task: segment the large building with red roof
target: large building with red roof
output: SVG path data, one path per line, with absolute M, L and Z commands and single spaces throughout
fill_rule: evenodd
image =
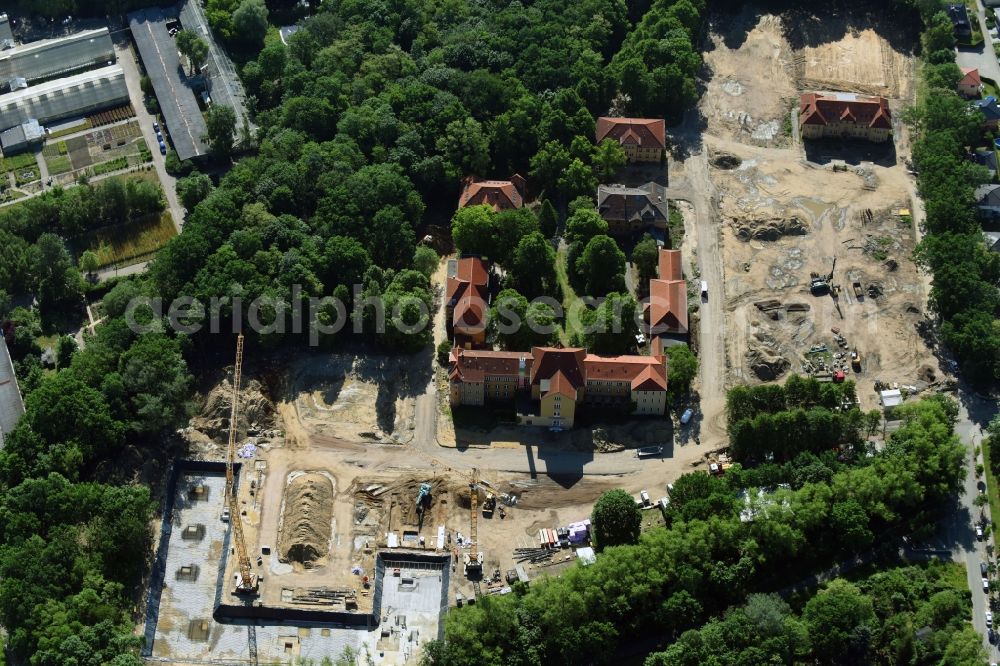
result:
M 836 138 L 856 138 L 876 142 L 885 142 L 891 138 L 892 130 L 892 120 L 888 102 L 885 98 L 859 95 L 852 93 L 806 93 L 800 97 L 799 120 L 800 131 L 803 139 Z
M 449 261 L 446 285 L 446 314 L 454 345 L 468 349 L 485 344 L 486 334 L 486 313 L 489 306 L 489 271 L 485 262 L 476 256 Z
M 665 120 L 658 119 L 611 117 L 599 117 L 596 123 L 596 143 L 600 143 L 606 139 L 617 141 L 624 151 L 629 162 L 660 162 L 666 148 Z
M 679 342 L 686 342 L 688 338 L 688 304 L 687 283 L 683 278 L 681 251 L 677 250 L 667 250 L 660 247 L 658 266 L 659 278 L 651 279 L 649 299 L 644 305 L 645 320 L 649 327 L 651 354 L 662 354 L 666 347 Z
M 576 408 L 582 404 L 621 406 L 638 415 L 663 415 L 666 410 L 667 376 L 666 358 L 662 356 L 625 356 L 605 357 L 592 354 L 581 348 L 534 347 L 530 352 L 506 352 L 452 349 L 449 371 L 451 404 L 456 405 L 483 405 L 491 401 L 518 400 L 518 421 L 526 425 L 568 428 L 574 425 Z
M 477 205 L 489 205 L 496 211 L 518 209 L 524 205 L 526 180 L 518 174 L 514 174 L 510 180 L 480 180 L 469 176 L 463 182 L 463 187 L 458 204 L 459 208 Z

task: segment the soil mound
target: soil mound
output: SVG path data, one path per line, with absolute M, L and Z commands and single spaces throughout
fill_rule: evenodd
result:
M 747 220 L 733 219 L 732 224 L 738 238 L 744 241 L 756 240 L 769 241 L 775 241 L 784 236 L 793 235 L 805 235 L 808 231 L 805 223 L 797 217 L 775 218 L 760 220 Z
M 776 342 L 772 337 L 767 335 L 755 334 L 754 339 L 750 341 L 746 359 L 749 367 L 760 380 L 770 381 L 778 378 L 785 373 L 790 366 L 789 360 L 780 354 Z
M 328 478 L 318 473 L 308 473 L 297 477 L 290 482 L 285 490 L 284 507 L 279 537 L 279 550 L 281 561 L 297 563 L 309 568 L 328 555 L 331 532 L 333 482 Z
M 211 390 L 199 415 L 191 419 L 191 426 L 212 438 L 227 436 L 231 411 L 232 382 L 227 378 Z M 241 387 L 239 408 L 240 412 L 239 422 L 245 426 L 267 429 L 273 427 L 276 412 L 274 404 L 265 396 L 262 384 L 256 380 L 249 380 Z

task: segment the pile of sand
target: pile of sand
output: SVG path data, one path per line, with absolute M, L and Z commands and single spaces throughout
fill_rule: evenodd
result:
M 776 241 L 784 236 L 793 235 L 803 235 L 807 233 L 807 228 L 804 222 L 795 216 L 787 218 L 773 218 L 760 220 L 746 219 L 732 219 L 732 225 L 738 239 L 745 241 L 753 240 Z
M 328 555 L 332 530 L 333 484 L 329 478 L 317 473 L 307 473 L 294 478 L 288 485 L 285 491 L 283 515 L 279 529 L 279 553 L 281 562 L 296 562 L 309 568 Z

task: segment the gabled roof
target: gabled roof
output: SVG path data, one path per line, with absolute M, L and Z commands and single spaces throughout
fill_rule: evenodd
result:
M 459 208 L 475 205 L 490 205 L 495 211 L 521 208 L 523 204 L 523 178 L 516 174 L 509 180 L 476 180 L 470 177 L 465 179 L 464 185 L 458 204 Z
M 984 151 L 977 151 L 973 152 L 968 155 L 969 159 L 975 163 L 985 167 L 990 170 L 994 175 L 997 171 L 997 162 L 996 153 L 992 150 L 986 150 Z
M 585 361 L 585 366 L 587 381 L 607 381 L 630 382 L 632 389 L 637 390 L 666 390 L 667 380 L 665 357 L 656 356 L 625 355 L 609 357 L 587 354 Z
M 669 209 L 665 189 L 660 185 L 651 182 L 639 187 L 626 187 L 622 185 L 598 185 L 598 211 L 604 219 L 612 221 L 639 222 L 646 224 L 666 224 L 669 214 Z
M 961 70 L 963 77 L 958 83 L 959 86 L 980 86 L 982 82 L 978 68 L 967 68 L 963 67 Z
M 561 395 L 569 398 L 575 400 L 577 396 L 577 389 L 562 371 L 558 370 L 549 381 L 548 388 L 543 397 L 551 395 Z
M 886 98 L 856 95 L 852 93 L 805 93 L 800 98 L 800 122 L 804 124 L 826 125 L 834 121 L 848 122 L 873 128 L 892 129 L 891 115 Z
M 970 22 L 966 6 L 960 3 L 946 5 L 945 10 L 952 22 L 955 28 L 961 30 L 970 30 Z
M 662 150 L 666 148 L 665 137 L 665 122 L 661 119 L 632 118 L 616 117 L 599 117 L 596 124 L 596 142 L 600 143 L 607 138 L 616 139 L 621 144 L 630 144 L 645 148 L 656 148 Z
M 974 101 L 973 100 L 972 105 L 982 112 L 986 120 L 1000 120 L 1000 104 L 998 104 L 997 99 L 991 96 L 989 96 L 983 99 Z
M 684 334 L 688 333 L 688 316 L 687 285 L 684 280 L 665 280 L 655 279 L 650 281 L 650 294 L 648 306 L 650 332 L 652 336 L 662 333 L 673 333 Z
M 447 303 L 453 308 L 452 325 L 456 331 L 468 334 L 480 333 L 485 325 L 485 315 L 489 296 L 488 283 L 489 277 L 486 265 L 478 256 L 458 260 L 455 264 L 454 275 L 449 275 L 446 286 Z M 451 265 L 448 270 L 451 274 Z
M 976 188 L 974 195 L 978 206 L 989 207 L 1000 207 L 1000 185 L 983 185 Z
M 575 389 L 585 384 L 584 361 L 587 355 L 585 349 L 579 348 L 533 347 L 531 354 L 533 360 L 530 373 L 531 385 L 537 385 L 544 379 L 552 379 L 557 372 L 561 372 Z
M 682 279 L 682 258 L 680 250 L 668 250 L 660 247 L 658 257 L 658 266 L 659 278 L 662 280 L 678 280 Z
M 485 375 L 496 376 L 505 376 L 513 378 L 519 377 L 522 361 L 526 369 L 530 365 L 532 356 L 530 352 L 483 351 L 453 348 L 450 356 L 449 369 L 449 379 L 465 382 L 476 383 L 484 381 Z

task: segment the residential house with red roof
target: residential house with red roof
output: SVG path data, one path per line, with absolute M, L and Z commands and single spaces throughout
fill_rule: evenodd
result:
M 890 139 L 892 132 L 892 117 L 886 98 L 857 95 L 853 93 L 805 93 L 800 98 L 799 122 L 802 139 L 839 138 L 857 138 L 875 142 L 884 142 Z
M 573 427 L 577 407 L 585 404 L 626 407 L 634 415 L 663 415 L 666 410 L 667 370 L 665 356 L 624 356 L 606 357 L 589 354 L 582 348 L 535 347 L 529 352 L 505 352 L 453 349 L 450 358 L 449 376 L 451 403 L 455 405 L 484 405 L 488 401 L 516 400 L 518 420 L 521 424 L 565 428 Z
M 477 205 L 489 205 L 496 211 L 518 209 L 524 205 L 526 182 L 524 178 L 518 174 L 514 174 L 510 180 L 480 180 L 469 176 L 463 182 L 463 187 L 458 204 L 458 208 Z
M 681 251 L 660 248 L 658 262 L 659 278 L 650 280 L 650 292 L 648 302 L 644 303 L 644 318 L 649 327 L 651 353 L 655 355 L 664 353 L 665 347 L 688 341 L 688 302 L 687 283 L 683 278 Z
M 486 341 L 486 318 L 489 305 L 489 271 L 485 262 L 478 256 L 449 261 L 446 285 L 446 315 L 454 345 L 468 349 L 484 345 Z
M 978 69 L 962 67 L 961 70 L 962 77 L 959 81 L 956 87 L 957 92 L 967 98 L 973 99 L 977 99 L 981 96 L 982 88 L 982 80 Z
M 606 139 L 616 140 L 623 149 L 629 162 L 659 162 L 663 157 L 666 145 L 665 122 L 661 119 L 606 117 L 599 117 L 596 123 L 596 143 L 600 143 Z

